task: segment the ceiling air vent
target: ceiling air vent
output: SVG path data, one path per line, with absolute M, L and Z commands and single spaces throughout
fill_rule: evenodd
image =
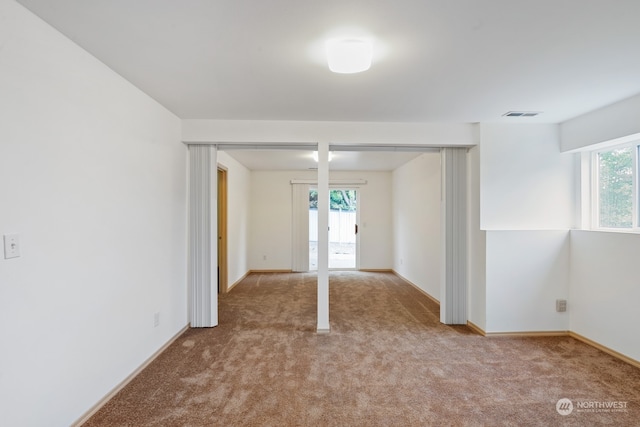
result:
M 541 112 L 531 111 L 510 111 L 502 115 L 505 117 L 534 117 L 540 114 L 541 114 Z

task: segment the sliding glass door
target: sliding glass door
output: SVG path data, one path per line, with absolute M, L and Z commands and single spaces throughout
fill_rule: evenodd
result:
M 357 269 L 358 229 L 357 189 L 330 189 L 329 237 L 329 268 L 338 270 L 351 269 Z M 317 244 L 318 240 L 317 219 L 317 191 L 312 188 L 309 192 L 309 270 L 317 270 Z

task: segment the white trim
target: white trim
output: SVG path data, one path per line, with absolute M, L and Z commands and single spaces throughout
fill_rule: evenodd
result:
M 334 180 L 329 180 L 329 186 L 353 186 L 366 185 L 368 180 L 363 179 L 338 179 Z M 318 186 L 318 179 L 292 179 L 289 184 L 306 184 Z
M 266 144 L 252 143 L 226 143 L 220 142 L 215 144 L 219 151 L 253 150 L 290 150 L 313 151 L 317 150 L 317 143 L 270 143 Z
M 640 141 L 637 141 L 633 148 L 633 165 L 632 163 L 633 171 L 633 187 L 631 191 L 633 192 L 633 198 L 632 202 L 633 204 L 631 208 L 633 218 L 631 222 L 633 225 L 633 231 L 640 231 L 640 207 L 638 204 L 640 197 L 640 189 L 638 186 L 640 183 L 640 170 L 639 166 L 640 158 Z
M 343 190 L 352 190 L 356 192 L 356 216 L 355 223 L 358 228 L 358 233 L 355 234 L 355 252 L 354 267 L 347 268 L 337 267 L 329 268 L 330 271 L 355 271 L 359 270 L 360 264 L 360 237 L 362 228 L 360 225 L 360 213 L 361 199 L 362 195 L 358 188 L 353 186 L 339 186 L 338 189 Z M 329 260 L 331 257 L 329 254 Z
M 394 145 L 374 144 L 370 145 L 350 144 L 332 144 L 328 147 L 330 151 L 349 151 L 362 152 L 366 151 L 377 152 L 427 152 L 436 153 L 440 151 L 440 147 L 421 145 L 416 144 L 414 145 Z
M 275 141 L 260 143 L 262 142 L 253 142 L 249 141 L 245 142 L 221 141 L 200 141 L 202 142 L 182 140 L 182 143 L 188 146 L 193 145 L 216 146 L 219 151 L 250 150 L 300 150 L 315 151 L 317 148 L 317 142 L 281 142 Z
M 582 161 L 582 168 L 586 165 L 590 168 L 589 172 L 582 175 L 582 180 L 590 179 L 589 187 L 590 193 L 588 198 L 583 197 L 583 211 L 588 209 L 591 214 L 590 221 L 586 224 L 590 230 L 597 231 L 615 232 L 624 233 L 640 233 L 640 215 L 638 203 L 640 196 L 638 192 L 639 188 L 638 164 L 640 155 L 640 141 L 638 138 L 639 134 L 635 134 L 633 138 L 620 138 L 616 141 L 623 140 L 627 142 L 618 144 L 608 144 L 598 149 L 593 149 L 586 152 L 589 157 L 589 161 Z M 632 226 L 629 228 L 609 228 L 600 226 L 600 190 L 599 186 L 600 180 L 599 154 L 609 151 L 626 148 L 631 148 L 632 156 Z M 585 220 L 581 223 L 585 226 Z
M 580 214 L 580 219 L 579 224 L 581 229 L 593 229 L 592 225 L 594 224 L 594 205 L 592 201 L 592 198 L 594 187 L 592 176 L 592 158 L 591 153 L 587 152 L 580 153 L 580 169 L 579 173 L 580 179 L 580 197 L 578 206 Z

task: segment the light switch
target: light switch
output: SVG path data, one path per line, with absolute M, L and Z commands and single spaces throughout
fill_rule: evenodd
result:
M 15 258 L 20 256 L 20 249 L 19 234 L 12 234 L 10 235 L 4 235 L 4 254 L 5 259 Z

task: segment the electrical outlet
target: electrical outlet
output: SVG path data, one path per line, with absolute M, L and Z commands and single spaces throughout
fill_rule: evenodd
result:
M 556 311 L 559 312 L 566 312 L 567 308 L 567 300 L 563 299 L 557 299 L 556 302 Z
M 158 327 L 160 323 L 160 313 L 158 312 L 157 311 L 154 315 L 154 327 Z
M 10 235 L 4 235 L 4 255 L 5 259 L 15 258 L 20 256 L 20 249 L 19 234 L 12 234 Z
M 267 260 L 267 256 L 265 255 L 263 255 L 263 260 Z

